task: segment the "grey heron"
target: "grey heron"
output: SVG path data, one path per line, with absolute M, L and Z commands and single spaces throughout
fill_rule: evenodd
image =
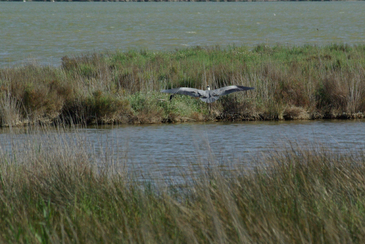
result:
M 211 103 L 219 99 L 220 96 L 227 95 L 231 93 L 241 91 L 255 89 L 252 87 L 248 87 L 236 85 L 230 85 L 232 86 L 228 86 L 212 90 L 211 91 L 209 86 L 207 86 L 207 90 L 203 90 L 192 88 L 187 87 L 183 87 L 165 90 L 161 90 L 161 92 L 166 93 L 172 93 L 171 97 L 170 95 L 170 101 L 172 98 L 175 94 L 188 95 L 193 97 L 197 97 L 201 100 L 207 103 Z

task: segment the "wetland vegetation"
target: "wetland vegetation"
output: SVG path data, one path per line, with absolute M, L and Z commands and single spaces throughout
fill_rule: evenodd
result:
M 109 123 L 153 123 L 191 121 L 224 120 L 278 120 L 287 119 L 362 118 L 365 111 L 365 45 L 333 44 L 321 47 L 312 45 L 294 46 L 277 45 L 273 46 L 261 45 L 251 48 L 243 46 L 186 48 L 173 51 L 132 50 L 124 52 L 91 53 L 79 56 L 62 58 L 62 65 L 58 67 L 33 64 L 0 69 L 0 116 L 1 126 L 12 126 L 39 123 L 79 123 L 87 125 Z M 234 84 L 255 87 L 255 90 L 233 94 L 223 97 L 212 105 L 212 110 L 210 114 L 207 105 L 191 97 L 177 96 L 170 102 L 167 95 L 158 92 L 162 89 L 185 86 L 203 89 L 207 85 L 215 88 Z
M 87 144 L 61 140 L 62 136 L 56 135 L 51 147 L 47 144 L 41 145 L 35 140 L 31 142 L 30 150 L 14 147 L 11 154 L 0 148 L 0 243 L 7 243 L 363 243 L 365 236 L 365 177 L 365 153 L 350 151 L 339 153 L 318 146 L 309 147 L 293 144 L 285 150 L 274 151 L 263 157 L 258 157 L 252 165 L 245 163 L 232 165 L 223 171 L 213 159 L 209 166 L 192 161 L 192 166 L 181 168 L 180 172 L 184 180 L 156 181 L 150 180 L 144 175 L 144 182 L 138 175 L 125 171 L 121 164 L 111 163 L 106 156 L 96 164 L 94 154 L 88 153 Z M 198 166 L 201 170 L 193 172 L 193 168 Z

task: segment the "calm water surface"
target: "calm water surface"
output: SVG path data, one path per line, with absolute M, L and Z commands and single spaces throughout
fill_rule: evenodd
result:
M 33 149 L 58 151 L 65 147 L 68 152 L 86 149 L 97 160 L 112 163 L 123 164 L 131 170 L 137 170 L 150 174 L 174 175 L 179 168 L 190 166 L 191 162 L 205 165 L 212 162 L 225 166 L 227 164 L 240 164 L 244 163 L 248 165 L 263 154 L 287 148 L 294 143 L 300 147 L 307 148 L 313 147 L 317 148 L 324 147 L 337 153 L 353 151 L 359 153 L 365 153 L 365 120 L 355 121 L 303 121 L 281 122 L 254 122 L 232 123 L 195 123 L 139 126 L 105 127 L 71 130 L 66 130 L 60 133 L 55 130 L 50 130 L 45 134 L 26 131 L 26 129 L 20 129 L 15 133 L 11 133 L 7 130 L 1 130 L 0 138 L 1 154 L 24 153 Z M 56 137 L 60 138 L 58 142 L 54 142 Z
M 200 45 L 207 46 L 218 45 L 244 45 L 253 46 L 260 43 L 273 44 L 277 43 L 293 45 L 312 44 L 322 45 L 332 43 L 365 44 L 365 2 L 303 2 L 289 3 L 285 2 L 267 3 L 60 3 L 0 2 L 0 67 L 19 65 L 33 60 L 46 65 L 59 65 L 63 56 L 95 51 L 139 49 L 164 50 Z M 346 150 L 364 151 L 365 127 L 364 121 L 307 121 L 303 122 L 267 122 L 184 124 L 137 126 L 105 127 L 71 130 L 67 130 L 59 134 L 52 130 L 44 134 L 21 129 L 14 133 L 2 129 L 0 133 L 0 154 L 26 153 L 36 147 L 40 150 L 61 150 L 76 151 L 71 142 L 78 146 L 87 148 L 89 154 L 95 155 L 96 162 L 105 160 L 109 162 L 124 162 L 127 167 L 151 173 L 156 172 L 167 175 L 173 175 L 178 167 L 188 166 L 190 161 L 206 163 L 210 161 L 239 163 L 248 162 L 263 153 L 273 150 L 280 150 L 294 141 L 302 146 L 313 145 L 322 145 L 339 152 Z M 57 144 L 52 143 L 56 137 L 62 137 Z
M 63 56 L 95 51 L 139 49 L 145 48 L 153 50 L 169 50 L 189 46 L 233 45 L 232 44 L 253 46 L 259 43 L 301 45 L 306 43 L 320 45 L 334 43 L 365 44 L 365 1 L 359 2 L 309 2 L 239 3 L 100 3 L 0 2 L 0 67 L 18 65 L 34 59 L 43 64 L 59 65 Z

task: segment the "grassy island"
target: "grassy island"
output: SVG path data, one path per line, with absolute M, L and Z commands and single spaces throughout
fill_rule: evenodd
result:
M 147 50 L 118 51 L 107 53 L 94 53 L 73 57 L 62 57 L 62 66 L 56 67 L 33 64 L 18 67 L 0 68 L 0 126 L 12 126 L 39 123 L 80 123 L 86 125 L 90 124 L 127 123 L 154 123 L 215 120 L 270 120 L 338 118 L 344 119 L 363 118 L 365 111 L 365 45 L 351 46 L 344 44 L 333 44 L 321 47 L 308 45 L 300 46 L 273 46 L 259 45 L 253 48 L 241 46 L 221 47 L 199 47 L 156 52 Z M 223 97 L 213 104 L 210 114 L 207 105 L 192 97 L 177 96 L 170 102 L 167 95 L 158 92 L 162 89 L 185 86 L 203 89 L 208 85 L 214 88 L 233 84 L 256 87 L 253 91 L 237 93 Z

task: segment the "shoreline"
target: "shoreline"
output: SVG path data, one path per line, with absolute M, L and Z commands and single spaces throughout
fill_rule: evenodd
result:
M 274 46 L 258 45 L 252 48 L 243 46 L 219 47 L 198 47 L 156 52 L 147 50 L 120 52 L 95 53 L 71 57 L 63 57 L 61 67 L 48 67 L 32 64 L 24 66 L 8 68 L 0 68 L 0 127 L 19 126 L 30 124 L 81 124 L 85 125 L 102 124 L 142 124 L 213 121 L 278 120 L 352 119 L 364 118 L 365 110 L 365 45 L 352 46 L 344 44 L 333 44 L 325 46 Z M 254 87 L 254 90 L 239 92 L 222 97 L 211 105 L 211 112 L 206 103 L 191 97 L 179 95 L 170 101 L 168 96 L 159 90 L 180 87 L 191 87 L 202 89 L 207 85 L 217 88 L 229 85 L 240 85 Z
M 0 128 L 19 127 L 23 127 L 35 125 L 47 125 L 51 126 L 68 125 L 84 125 L 88 126 L 101 125 L 132 125 L 155 124 L 163 124 L 186 123 L 216 122 L 241 122 L 250 121 L 254 122 L 265 121 L 308 121 L 331 120 L 361 120 L 365 118 L 364 113 L 358 112 L 359 113 L 349 114 L 344 113 L 342 114 L 331 114 L 320 117 L 311 118 L 309 114 L 300 115 L 304 117 L 290 116 L 283 115 L 285 116 L 281 118 L 276 118 L 266 119 L 261 115 L 249 117 L 247 115 L 237 114 L 220 114 L 215 117 L 210 115 L 206 117 L 200 117 L 196 118 L 176 116 L 164 118 L 161 120 L 157 120 L 154 118 L 142 118 L 142 119 L 137 116 L 133 116 L 128 118 L 125 118 L 121 121 L 108 121 L 100 123 L 93 121 L 89 123 L 85 124 L 83 122 L 79 123 L 75 123 L 68 121 L 63 121 L 58 118 L 54 120 L 42 120 L 33 121 L 25 120 L 16 122 L 10 125 L 5 123 L 0 126 Z

